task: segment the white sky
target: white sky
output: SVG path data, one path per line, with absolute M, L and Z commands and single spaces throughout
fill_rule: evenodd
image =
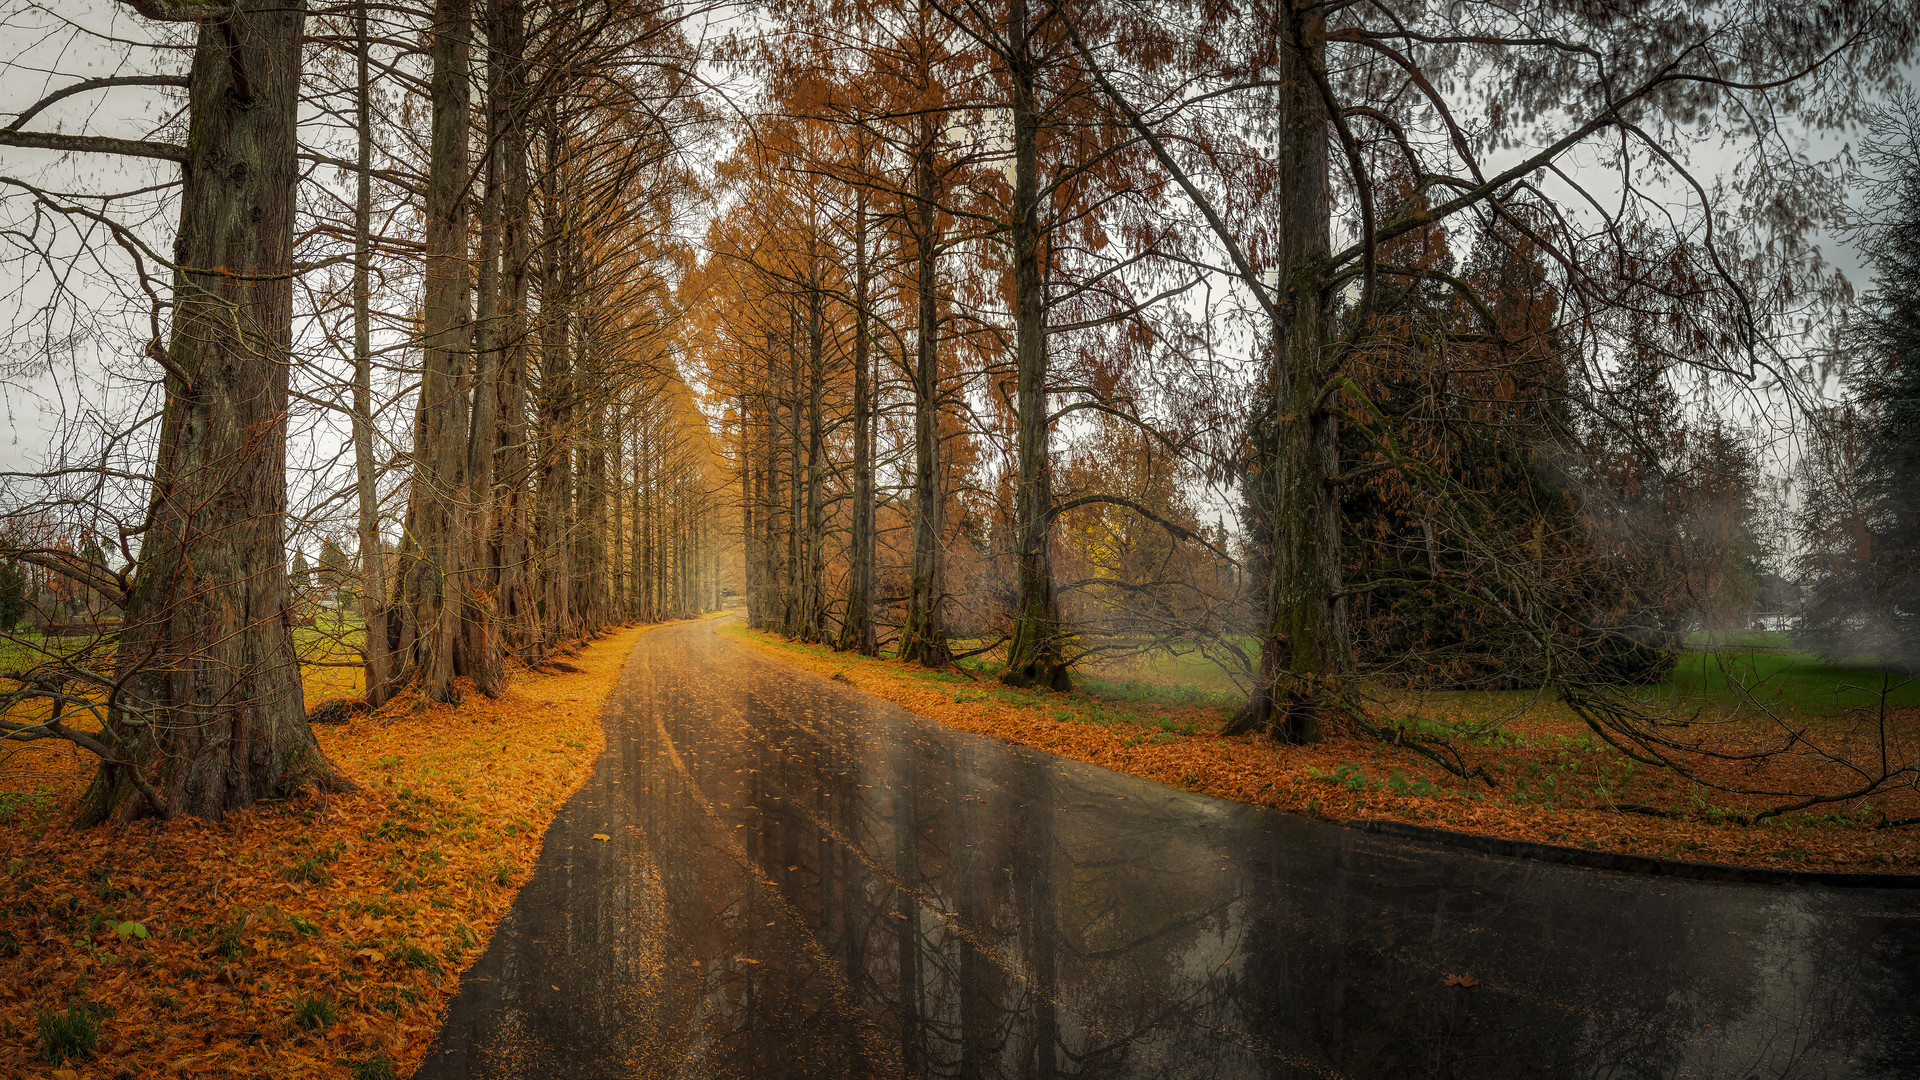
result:
M 55 331 L 80 333 L 52 370 L 32 365 L 20 347 L 30 337 L 20 319 L 46 297 L 46 274 L 24 275 L 20 263 L 0 264 L 0 318 L 10 319 L 9 354 L 0 354 L 8 376 L 0 380 L 0 401 L 10 430 L 0 444 L 0 469 L 31 469 L 47 463 L 53 433 L 63 418 L 70 421 L 92 410 L 108 415 L 128 405 L 126 385 L 114 376 L 145 372 L 144 363 L 127 359 L 145 335 L 145 311 L 127 305 L 123 290 L 97 269 L 75 286 L 86 298 L 87 323 L 55 325 Z M 71 25 L 102 29 L 126 41 L 154 41 L 155 27 L 110 0 L 80 0 L 51 9 L 17 1 L 0 4 L 0 53 L 11 54 L 12 64 L 0 70 L 0 99 L 20 109 L 47 90 L 82 78 L 155 72 L 155 50 L 73 34 Z M 131 190 L 170 178 L 177 170 L 171 163 L 0 148 L 0 173 L 67 191 Z M 87 93 L 61 103 L 32 120 L 30 128 L 146 138 L 169 118 L 168 96 L 160 90 L 135 87 Z M 154 205 L 135 227 L 147 243 L 164 252 L 170 245 L 173 214 L 169 206 Z M 1859 291 L 1867 286 L 1857 251 L 1830 236 L 1820 246 L 1821 255 L 1845 273 Z M 25 208 L 22 200 L 9 200 L 0 212 L 0 226 L 19 226 Z M 1812 144 L 1817 157 L 1839 154 L 1847 139 L 1829 135 Z M 186 54 L 178 49 L 159 51 L 161 69 L 183 72 Z M 1712 169 L 1732 168 L 1738 155 L 1725 152 L 1698 159 Z M 336 445 L 344 433 L 322 424 L 316 433 L 321 442 Z M 384 306 L 403 309 L 411 299 L 393 296 Z M 307 447 L 323 457 L 334 453 L 331 445 Z M 181 40 L 183 28 L 163 28 L 160 32 Z M 1581 174 L 1582 183 L 1605 179 Z

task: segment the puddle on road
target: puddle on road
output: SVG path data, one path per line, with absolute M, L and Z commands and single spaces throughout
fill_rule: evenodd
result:
M 1920 1076 L 1920 898 L 1908 893 L 1711 885 L 1601 873 L 1434 849 L 1211 800 L 946 729 L 750 653 L 699 625 L 647 635 L 624 677 L 605 758 L 550 831 L 536 874 L 467 980 L 419 1077 L 1510 1077 Z

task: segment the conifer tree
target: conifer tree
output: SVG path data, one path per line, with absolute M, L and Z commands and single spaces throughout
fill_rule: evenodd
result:
M 1826 461 L 1844 475 L 1810 475 L 1803 512 L 1803 536 L 1810 541 L 1803 565 L 1813 586 L 1799 627 L 1810 645 L 1829 655 L 1867 653 L 1912 667 L 1920 658 L 1920 442 L 1920 97 L 1911 93 L 1875 114 L 1871 138 L 1862 144 L 1866 208 L 1854 231 L 1875 275 L 1861 320 L 1846 342 L 1852 366 L 1849 408 L 1836 412 L 1817 427 L 1814 461 Z

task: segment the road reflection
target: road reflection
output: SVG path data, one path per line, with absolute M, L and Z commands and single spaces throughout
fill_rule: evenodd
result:
M 1688 884 L 1450 852 L 1227 804 L 941 728 L 849 690 L 763 659 L 704 624 L 647 635 L 622 681 L 604 760 L 549 834 L 540 867 L 451 1009 L 446 1028 L 419 1076 L 950 1077 L 1791 1077 L 1920 1075 L 1920 899 L 1909 893 Z

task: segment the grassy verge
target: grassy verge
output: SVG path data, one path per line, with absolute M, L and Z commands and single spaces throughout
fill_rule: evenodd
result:
M 305 795 L 235 814 L 218 826 L 192 820 L 141 823 L 125 834 L 71 831 L 64 822 L 91 763 L 63 749 L 1 764 L 0 843 L 0 1074 L 9 1076 L 144 1077 L 349 1077 L 366 1080 L 408 1075 L 426 1049 L 461 971 L 477 957 L 535 861 L 544 831 L 562 801 L 583 783 L 604 743 L 598 716 L 640 628 L 616 631 L 573 658 L 579 673 L 518 676 L 498 701 L 471 695 L 458 707 L 401 699 L 377 715 L 315 729 L 327 754 L 362 790 L 326 799 Z
M 1755 705 L 1802 715 L 1832 715 L 1876 705 L 1883 692 L 1890 707 L 1905 708 L 1920 706 L 1920 681 L 1865 664 L 1833 664 L 1811 653 L 1782 648 L 1760 650 L 1720 649 L 1681 652 L 1669 679 L 1654 691 L 1655 696 L 1678 701 L 1704 701 L 1731 708 Z
M 1010 690 L 983 673 L 974 678 L 804 646 L 734 624 L 724 632 L 780 660 L 833 678 L 950 725 L 1208 795 L 1332 819 L 1385 818 L 1483 834 L 1675 858 L 1788 868 L 1920 872 L 1920 828 L 1875 829 L 1874 821 L 1920 813 L 1920 795 L 1910 792 L 1745 825 L 1734 819 L 1757 800 L 1739 800 L 1630 760 L 1592 736 L 1556 705 L 1513 694 L 1404 695 L 1384 702 L 1394 722 L 1410 728 L 1515 713 L 1501 729 L 1460 742 L 1462 755 L 1494 777 L 1494 784 L 1464 782 L 1407 748 L 1336 736 L 1307 747 L 1284 747 L 1264 738 L 1220 736 L 1230 703 L 1211 690 L 1192 691 L 1153 682 L 1087 679 L 1075 694 Z M 1795 758 L 1771 763 L 1749 780 L 1824 781 L 1816 766 Z M 1729 719 L 1716 736 L 1728 747 L 1757 734 L 1749 720 Z M 1895 719 L 1901 739 L 1920 735 L 1920 710 L 1900 710 Z M 1623 811 L 1623 805 L 1653 808 L 1668 817 Z M 1843 717 L 1808 722 L 1845 725 Z

